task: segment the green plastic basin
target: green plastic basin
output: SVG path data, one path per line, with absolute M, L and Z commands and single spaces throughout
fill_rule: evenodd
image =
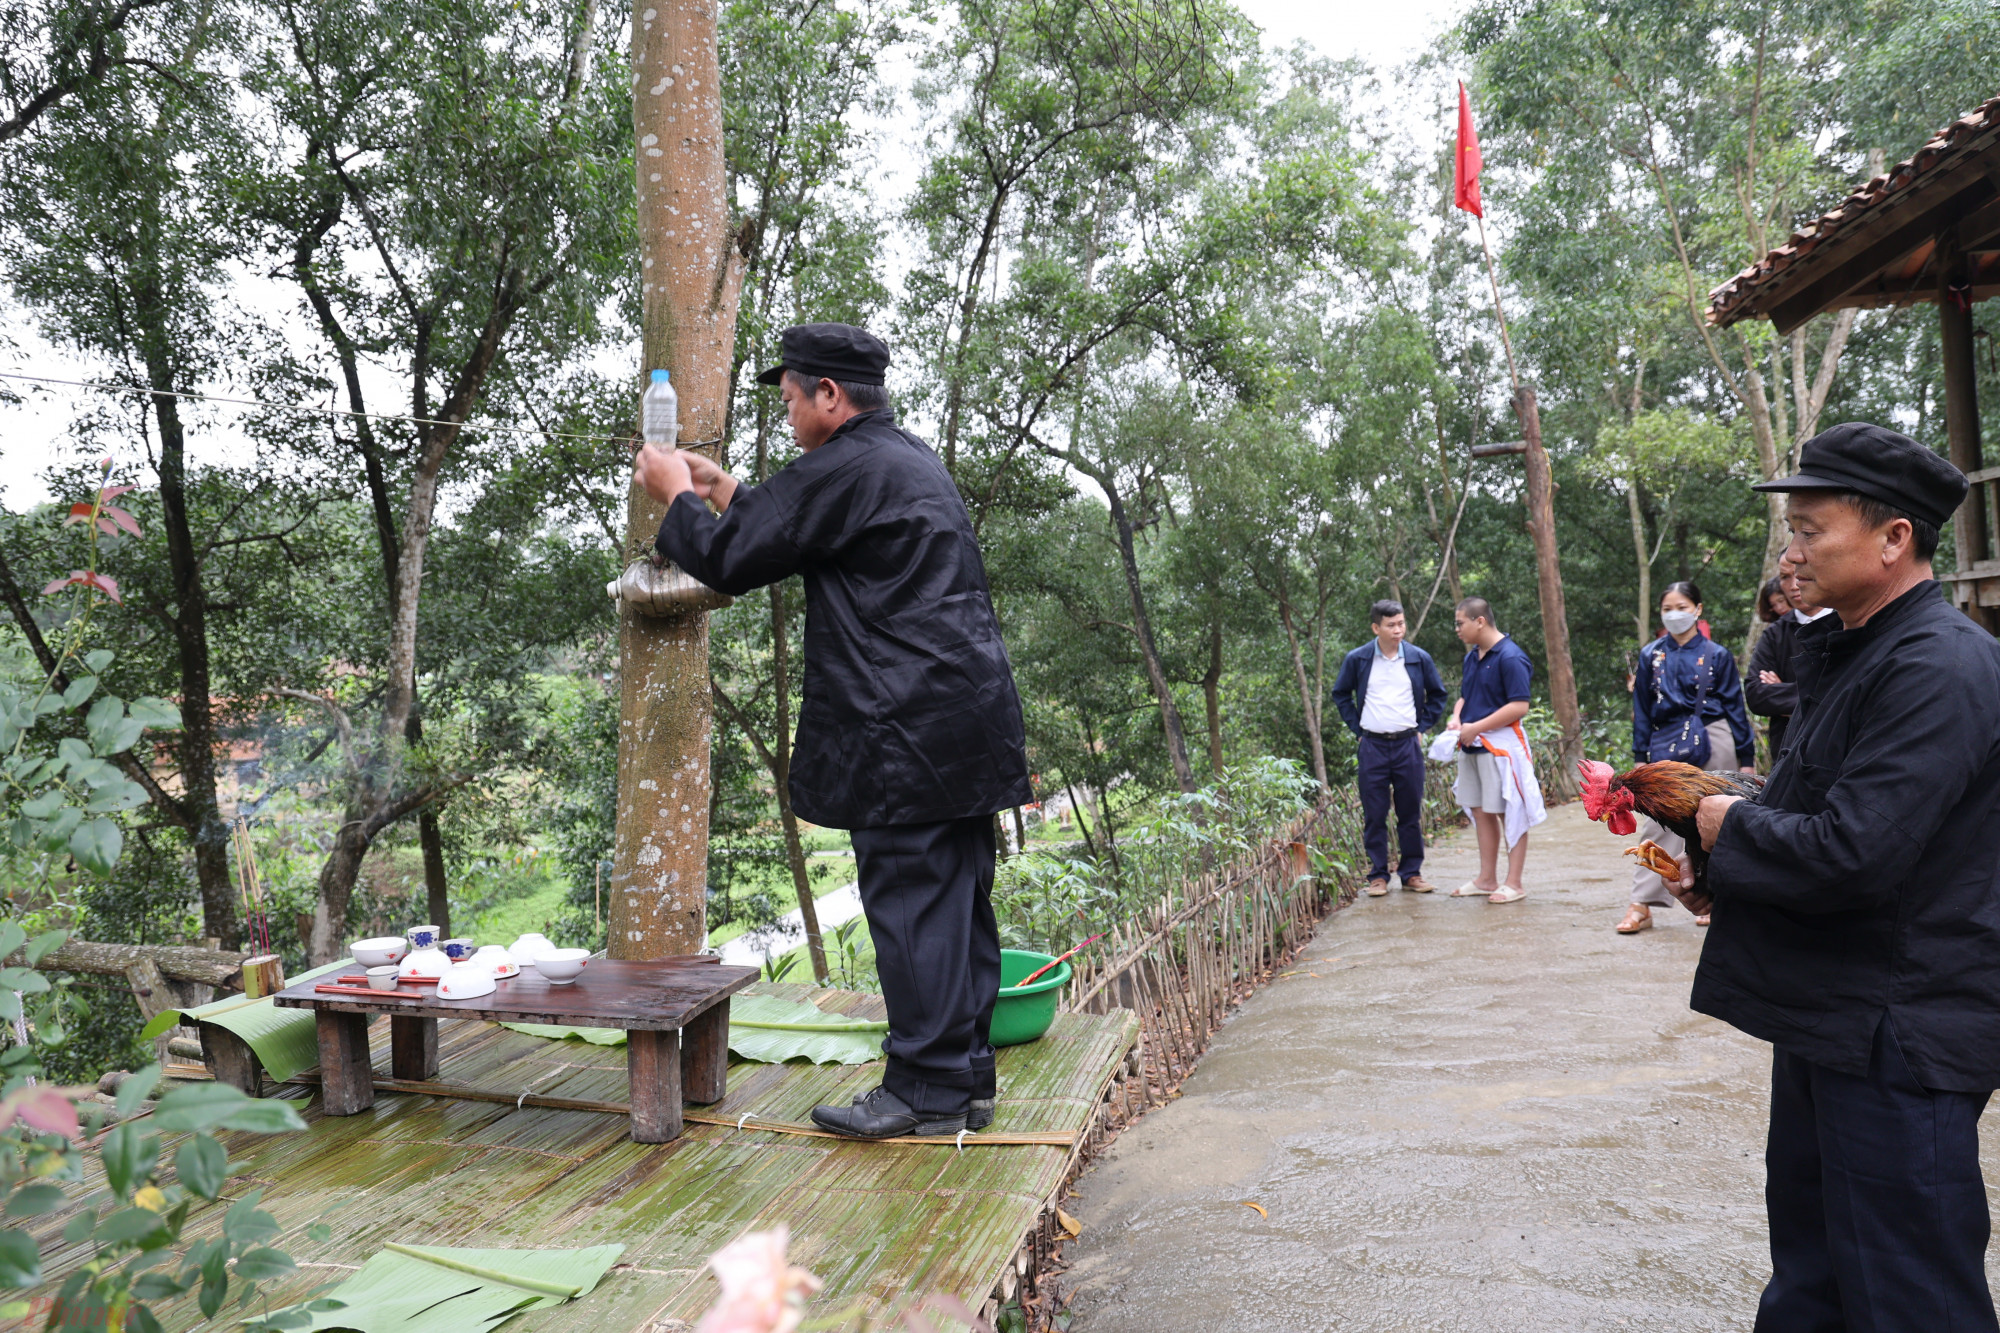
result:
M 996 1047 L 1025 1044 L 1041 1038 L 1053 1023 L 1061 989 L 1071 979 L 1072 969 L 1067 961 L 1026 987 L 1015 989 L 1015 983 L 1052 961 L 1053 955 L 1003 948 L 1000 997 L 996 1005 L 990 1027 L 990 1043 Z

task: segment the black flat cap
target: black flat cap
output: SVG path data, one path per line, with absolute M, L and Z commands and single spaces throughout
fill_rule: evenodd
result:
M 758 374 L 758 384 L 777 385 L 787 369 L 805 376 L 872 385 L 883 385 L 891 353 L 882 341 L 860 327 L 837 323 L 819 323 L 788 327 L 781 334 L 781 364 Z
M 1869 423 L 1843 423 L 1821 432 L 1803 445 L 1798 474 L 1754 485 L 1757 491 L 1796 492 L 1819 490 L 1850 491 L 1879 500 L 1938 527 L 1944 525 L 1969 491 L 1966 477 L 1944 457 L 1903 434 Z

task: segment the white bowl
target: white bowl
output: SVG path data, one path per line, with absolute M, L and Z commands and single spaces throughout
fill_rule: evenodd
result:
M 438 999 L 457 1000 L 475 998 L 493 993 L 496 988 L 492 974 L 484 968 L 463 963 L 452 966 L 444 972 L 437 985 Z
M 496 945 L 487 945 L 479 948 L 468 961 L 472 965 L 484 968 L 497 979 L 507 979 L 518 975 L 522 969 L 506 948 Z
M 397 963 L 408 953 L 408 943 L 402 936 L 372 938 L 353 942 L 350 947 L 351 955 L 357 964 L 364 967 L 384 966 Z
M 379 991 L 392 992 L 397 989 L 399 970 L 396 965 L 379 965 L 369 967 L 366 974 L 368 987 Z
M 532 932 L 521 934 L 508 948 L 509 954 L 523 967 L 531 965 L 541 954 L 554 950 L 556 946 L 543 934 Z
M 454 965 L 441 950 L 434 947 L 413 951 L 404 958 L 400 965 L 400 977 L 441 977 Z
M 545 979 L 552 984 L 568 984 L 574 981 L 583 969 L 590 955 L 590 951 L 582 948 L 553 949 L 540 955 L 535 961 L 535 966 Z

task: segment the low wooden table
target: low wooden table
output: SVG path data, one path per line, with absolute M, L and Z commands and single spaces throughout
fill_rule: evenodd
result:
M 387 1013 L 391 1024 L 391 1069 L 395 1079 L 434 1079 L 438 1069 L 437 1018 L 621 1028 L 626 1031 L 633 1141 L 655 1143 L 676 1139 L 683 1130 L 682 1101 L 712 1104 L 727 1092 L 729 997 L 758 978 L 755 967 L 725 966 L 708 956 L 645 961 L 591 960 L 574 982 L 555 986 L 529 968 L 517 977 L 499 981 L 493 994 L 465 1000 L 439 1000 L 432 987 L 403 987 L 376 997 L 318 994 L 315 987 L 333 980 L 333 974 L 300 982 L 274 996 L 275 1005 L 315 1010 L 325 1113 L 349 1116 L 373 1106 L 375 1093 L 366 1029 L 372 1016 Z

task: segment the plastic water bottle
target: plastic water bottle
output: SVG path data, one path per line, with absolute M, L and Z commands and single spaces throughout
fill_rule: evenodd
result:
M 641 414 L 642 435 L 646 444 L 670 449 L 676 445 L 678 434 L 678 399 L 670 380 L 670 372 L 664 368 L 651 371 L 650 382 L 642 395 Z

